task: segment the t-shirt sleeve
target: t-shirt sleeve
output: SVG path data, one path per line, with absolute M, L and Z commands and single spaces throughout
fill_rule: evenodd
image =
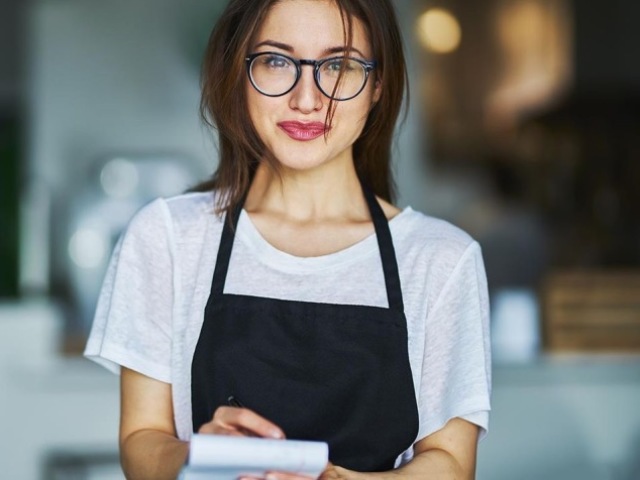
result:
M 489 305 L 485 270 L 479 245 L 474 241 L 466 249 L 444 285 L 428 316 L 425 340 L 425 351 L 419 395 L 419 405 L 422 412 L 418 440 L 440 429 L 451 419 L 459 417 L 477 425 L 481 428 L 480 438 L 487 434 L 490 406 L 491 382 L 491 365 L 489 323 Z
M 168 209 L 164 200 L 156 200 L 143 208 L 136 214 L 119 240 L 112 255 L 98 301 L 94 320 L 84 354 L 88 358 L 104 366 L 115 373 L 119 373 L 121 365 L 163 382 L 171 383 L 171 343 L 173 296 L 173 271 Z

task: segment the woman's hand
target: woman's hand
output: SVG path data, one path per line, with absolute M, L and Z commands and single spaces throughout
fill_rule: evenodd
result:
M 215 411 L 212 420 L 202 425 L 197 433 L 204 434 L 211 434 L 237 436 L 249 436 L 276 439 L 285 439 L 284 432 L 276 425 L 263 417 L 248 409 L 244 408 L 222 406 Z M 313 480 L 309 477 L 285 472 L 270 472 L 265 476 L 266 480 Z M 239 480 L 262 480 L 254 477 L 246 477 Z
M 237 436 L 250 436 L 277 439 L 285 439 L 284 432 L 276 425 L 263 417 L 248 409 L 244 408 L 221 406 L 214 413 L 212 420 L 202 425 L 197 433 Z
M 264 480 L 314 480 L 312 477 L 304 476 L 301 475 L 283 472 L 268 472 Z M 323 473 L 321 475 L 317 480 L 341 480 L 347 478 L 340 475 L 334 466 L 329 462 Z M 250 477 L 244 477 L 237 480 L 263 480 L 258 478 Z
M 329 462 L 323 473 L 321 475 L 318 480 L 343 480 L 347 478 L 344 474 L 347 471 L 338 467 Z

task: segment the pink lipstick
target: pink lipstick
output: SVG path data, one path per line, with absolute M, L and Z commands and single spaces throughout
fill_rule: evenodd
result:
M 325 134 L 325 124 L 322 122 L 310 122 L 288 121 L 284 121 L 277 124 L 290 138 L 300 141 L 307 141 L 312 140 Z

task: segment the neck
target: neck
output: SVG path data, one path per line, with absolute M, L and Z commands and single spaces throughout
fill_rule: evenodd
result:
M 259 166 L 251 186 L 244 208 L 249 212 L 270 212 L 301 221 L 313 221 L 360 216 L 368 216 L 368 210 L 362 194 L 360 183 L 352 161 L 333 165 L 331 169 L 294 170 L 284 168 L 280 174 L 275 173 L 264 163 Z

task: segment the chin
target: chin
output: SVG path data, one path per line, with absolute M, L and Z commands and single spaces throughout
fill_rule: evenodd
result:
M 281 147 L 273 151 L 276 158 L 281 166 L 287 169 L 298 171 L 303 171 L 315 169 L 331 162 L 332 157 L 323 152 L 319 152 L 317 148 L 309 148 Z
M 302 158 L 291 159 L 276 157 L 279 161 L 280 165 L 287 170 L 296 171 L 300 172 L 313 170 L 326 164 L 328 162 L 324 159 Z

